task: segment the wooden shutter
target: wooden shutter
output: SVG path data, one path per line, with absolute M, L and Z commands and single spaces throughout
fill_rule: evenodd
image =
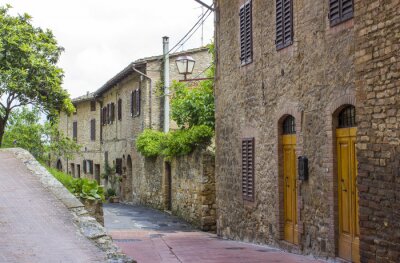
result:
M 91 161 L 88 161 L 89 167 L 89 173 L 92 174 L 93 174 L 93 160 L 89 160 Z
M 132 91 L 131 94 L 131 98 L 130 102 L 132 103 L 130 103 L 131 109 L 131 115 L 133 118 L 134 108 L 133 104 L 134 100 L 134 91 Z
M 91 111 L 96 111 L 96 101 L 91 101 L 90 104 Z
M 240 55 L 241 63 L 244 64 L 250 63 L 252 60 L 252 2 L 253 1 L 249 0 L 242 6 L 241 7 L 239 12 L 240 26 Z
M 86 162 L 88 161 L 84 160 L 83 161 L 82 165 L 83 169 L 83 171 L 86 175 L 87 171 L 87 169 Z
M 135 116 L 139 116 L 140 114 L 141 98 L 141 91 L 142 90 L 138 89 L 136 91 L 136 109 L 135 114 L 136 112 Z
M 117 158 L 116 161 L 116 173 L 120 174 L 121 176 L 122 174 L 122 160 L 121 158 Z
M 95 127 L 96 123 L 96 121 L 97 120 L 93 119 L 92 118 L 90 128 L 90 132 L 91 136 L 90 136 L 92 141 L 95 141 L 96 133 L 96 129 L 95 131 L 96 125 Z
M 287 47 L 293 43 L 293 0 L 276 0 L 276 41 L 275 39 L 277 49 L 281 49 Z
M 254 138 L 243 138 L 242 141 L 242 191 L 243 199 L 246 200 L 250 201 L 254 201 Z
M 333 26 L 350 19 L 353 17 L 353 0 L 329 0 L 329 13 L 330 25 Z
M 73 138 L 76 142 L 77 140 L 77 123 L 75 120 L 73 123 Z
M 111 117 L 110 115 L 111 118 L 110 119 L 112 123 L 115 119 L 115 103 L 111 103 L 111 107 L 110 105 L 111 111 L 111 115 L 110 113 Z
M 107 124 L 110 124 L 111 122 L 111 109 L 109 108 L 111 108 L 110 104 L 107 104 L 107 111 L 106 109 L 107 113 Z
M 121 120 L 122 118 L 122 101 L 120 98 L 118 101 L 118 107 L 117 105 L 118 111 L 118 120 Z

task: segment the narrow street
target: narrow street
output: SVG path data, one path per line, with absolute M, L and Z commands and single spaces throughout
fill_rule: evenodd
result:
M 216 235 L 195 230 L 183 221 L 171 215 L 156 210 L 135 205 L 115 204 L 105 204 L 104 208 L 105 226 L 108 232 L 113 238 L 115 243 L 122 248 L 123 252 L 135 259 L 140 263 L 156 263 L 160 262 L 171 263 L 179 262 L 188 263 L 231 263 L 235 262 L 250 263 L 264 263 L 275 262 L 289 263 L 312 262 L 324 262 L 307 257 L 286 253 L 270 247 L 220 239 Z
M 80 234 L 73 222 L 73 217 L 65 205 L 61 202 L 41 184 L 40 180 L 29 171 L 21 160 L 16 159 L 12 153 L 0 151 L 0 197 L 1 201 L 0 208 L 0 263 L 61 262 L 104 262 L 105 254 L 91 242 Z

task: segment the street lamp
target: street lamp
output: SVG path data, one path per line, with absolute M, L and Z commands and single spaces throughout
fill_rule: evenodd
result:
M 187 74 L 191 74 L 194 68 L 195 62 L 195 60 L 190 56 L 180 56 L 176 59 L 176 63 L 178 70 L 179 74 L 183 74 L 185 80 L 187 79 L 186 76 Z

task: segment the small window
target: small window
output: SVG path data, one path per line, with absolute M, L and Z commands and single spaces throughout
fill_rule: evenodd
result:
M 283 135 L 295 134 L 296 133 L 295 118 L 293 116 L 290 116 L 286 117 L 283 123 Z
M 140 89 L 135 89 L 131 94 L 131 116 L 134 117 L 139 116 L 140 114 L 141 97 L 141 93 Z
M 111 103 L 110 106 L 110 123 L 112 123 L 115 119 L 115 103 Z
M 96 111 L 96 101 L 91 101 L 90 103 L 90 107 L 91 111 Z
M 77 121 L 74 121 L 73 124 L 73 140 L 77 141 Z
M 73 105 L 75 109 L 75 112 L 74 110 L 73 115 L 77 115 L 77 106 L 78 105 L 74 104 Z
M 293 0 L 276 0 L 276 39 L 275 41 L 277 50 L 285 48 L 293 43 Z
M 334 26 L 341 23 L 353 18 L 353 0 L 329 0 L 329 12 L 330 26 Z
M 90 135 L 91 141 L 95 141 L 96 139 L 96 120 L 94 119 L 92 119 L 90 125 Z
M 118 101 L 118 107 L 117 105 L 118 109 L 118 120 L 122 120 L 122 101 L 120 98 Z
M 242 141 L 242 195 L 244 200 L 250 201 L 254 201 L 254 142 L 254 138 L 243 138 Z
M 116 161 L 116 173 L 119 173 L 117 174 L 122 175 L 122 160 L 121 158 L 117 158 Z
M 353 106 L 349 106 L 345 108 L 339 113 L 338 119 L 339 123 L 339 128 L 345 128 L 354 127 L 356 126 L 356 122 L 355 118 L 356 114 L 355 107 Z
M 248 0 L 245 4 L 240 7 L 239 15 L 240 21 L 240 56 L 241 64 L 244 65 L 252 62 L 253 49 L 252 44 L 252 1 Z

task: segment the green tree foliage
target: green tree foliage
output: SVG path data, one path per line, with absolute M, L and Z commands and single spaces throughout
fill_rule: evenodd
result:
M 158 156 L 171 157 L 179 156 L 188 154 L 193 151 L 196 147 L 202 147 L 210 144 L 211 139 L 214 135 L 215 117 L 214 118 L 215 107 L 213 90 L 214 82 L 214 77 L 215 67 L 213 62 L 206 73 L 207 77 L 211 79 L 201 81 L 196 87 L 188 87 L 185 83 L 174 81 L 171 86 L 171 90 L 173 94 L 171 98 L 171 115 L 173 120 L 177 123 L 179 130 L 167 132 L 166 134 L 160 131 L 148 129 L 138 136 L 136 143 L 137 150 L 145 157 L 154 157 Z M 214 46 L 212 43 L 209 47 L 209 52 L 212 53 L 214 59 Z
M 11 113 L 5 130 L 3 142 L 3 147 L 20 147 L 26 149 L 40 161 L 44 162 L 48 160 L 49 153 L 53 162 L 58 156 L 63 156 L 70 159 L 74 153 L 77 153 L 80 147 L 76 142 L 65 136 L 57 130 L 56 120 L 53 122 L 46 121 L 45 123 L 40 123 L 40 111 L 36 107 L 29 111 L 28 107 L 22 107 L 15 110 Z
M 56 65 L 60 55 L 63 50 L 58 44 L 51 31 L 35 27 L 31 23 L 31 17 L 27 14 L 13 16 L 9 14 L 10 5 L 5 7 L 0 7 L 0 147 L 2 142 L 4 131 L 11 113 L 17 107 L 30 104 L 40 108 L 47 115 L 50 120 L 56 119 L 57 113 L 62 110 L 68 113 L 73 112 L 74 108 L 67 92 L 61 87 L 63 76 L 63 71 Z

